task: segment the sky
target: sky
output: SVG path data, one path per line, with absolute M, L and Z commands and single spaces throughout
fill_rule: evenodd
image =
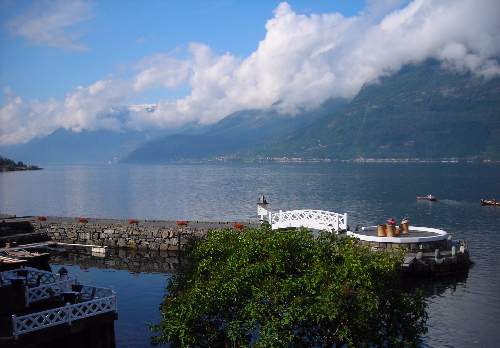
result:
M 317 107 L 329 98 L 353 98 L 364 85 L 396 72 L 405 64 L 418 63 L 428 58 L 440 59 L 444 67 L 461 72 L 471 72 L 482 79 L 500 75 L 500 0 L 378 0 L 359 1 L 337 0 L 305 1 L 160 1 L 8 0 L 0 1 L 0 145 L 18 144 L 47 135 L 60 128 L 76 131 L 103 129 L 122 131 L 129 129 L 174 128 L 190 123 L 207 124 L 216 122 L 232 112 L 245 109 L 275 107 L 279 112 L 291 115 Z M 140 104 L 155 104 L 151 108 Z

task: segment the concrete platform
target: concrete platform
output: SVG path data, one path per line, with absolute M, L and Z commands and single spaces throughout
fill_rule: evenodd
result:
M 424 227 L 410 226 L 409 230 L 409 234 L 396 237 L 378 237 L 377 234 L 376 226 L 372 226 L 368 227 L 363 227 L 361 231 L 352 232 L 348 230 L 347 235 L 357 238 L 364 241 L 383 243 L 408 244 L 409 243 L 424 243 L 438 241 L 447 239 L 449 235 L 446 231 L 434 228 Z

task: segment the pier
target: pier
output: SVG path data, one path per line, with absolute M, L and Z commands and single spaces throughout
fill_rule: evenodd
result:
M 183 249 L 191 238 L 202 237 L 210 230 L 229 228 L 241 230 L 247 227 L 258 227 L 260 223 L 254 220 L 242 221 L 209 222 L 180 220 L 176 221 L 153 221 L 133 219 L 129 220 L 56 217 L 23 217 L 18 221 L 20 227 L 16 230 L 16 218 L 11 218 L 0 223 L 4 244 L 13 250 L 18 247 L 9 242 L 20 234 L 26 239 L 29 231 L 34 235 L 35 243 L 19 245 L 23 248 L 51 248 L 82 252 L 86 255 L 105 257 L 109 250 L 116 249 L 135 250 L 141 252 L 176 252 Z M 342 237 L 350 237 L 358 239 L 360 244 L 367 246 L 373 251 L 389 249 L 399 249 L 404 251 L 405 257 L 402 269 L 404 273 L 431 275 L 466 271 L 471 263 L 467 243 L 463 241 L 452 240 L 448 232 L 438 228 L 410 226 L 407 234 L 384 236 L 377 235 L 375 226 L 358 227 L 353 231 L 350 227 L 348 214 L 313 209 L 278 211 L 272 211 L 265 197 L 261 196 L 257 204 L 257 214 L 261 222 L 267 221 L 272 229 L 303 228 L 334 233 Z M 169 262 L 169 267 L 173 270 L 177 263 Z M 40 237 L 45 241 L 37 241 Z
M 402 266 L 402 272 L 411 275 L 424 275 L 428 276 L 443 275 L 467 271 L 471 263 L 467 243 L 459 240 L 453 240 L 449 233 L 441 229 L 426 227 L 409 226 L 407 233 L 396 236 L 377 236 L 377 226 L 357 227 L 354 232 L 349 229 L 347 213 L 338 213 L 319 210 L 295 210 L 274 212 L 270 210 L 269 204 L 262 194 L 257 204 L 257 213 L 261 220 L 269 222 L 272 229 L 295 228 L 305 228 L 315 230 L 326 231 L 337 234 L 341 237 L 350 237 L 358 239 L 360 244 L 369 247 L 372 252 L 390 249 L 397 249 L 403 251 L 405 256 Z
M 78 335 L 88 336 L 82 342 L 95 344 L 99 342 L 89 342 L 89 339 L 102 340 L 90 334 L 100 328 L 108 331 L 105 341 L 109 343 L 102 346 L 110 347 L 114 346 L 113 322 L 117 317 L 116 294 L 112 289 L 102 288 L 89 285 L 79 284 L 76 279 L 62 272 L 58 274 L 33 268 L 22 268 L 8 271 L 0 272 L 0 321 L 1 325 L 0 334 L 0 343 L 12 347 L 44 342 L 51 346 L 65 346 L 67 342 L 71 346 L 91 346 L 78 341 L 70 342 Z

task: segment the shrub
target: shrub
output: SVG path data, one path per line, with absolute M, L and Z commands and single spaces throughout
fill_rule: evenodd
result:
M 322 233 L 317 236 L 305 229 L 271 231 L 268 226 L 256 229 L 249 229 L 243 234 L 231 229 L 210 231 L 205 238 L 195 241 L 187 248 L 179 274 L 170 281 L 167 294 L 161 307 L 162 321 L 151 328 L 154 332 L 153 343 L 169 343 L 173 346 L 242 346 L 251 344 L 258 347 L 299 346 L 364 346 L 410 346 L 418 344 L 420 335 L 425 332 L 426 313 L 423 298 L 419 293 L 410 294 L 402 290 L 399 278 L 399 269 L 403 254 L 384 252 L 372 252 L 352 238 L 339 238 L 334 234 Z

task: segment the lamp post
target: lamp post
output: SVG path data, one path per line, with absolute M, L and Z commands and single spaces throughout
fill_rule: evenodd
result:
M 268 209 L 267 207 L 269 204 L 266 199 L 264 195 L 262 194 L 259 199 L 257 203 L 257 214 L 260 218 L 260 221 L 263 222 L 268 215 Z

